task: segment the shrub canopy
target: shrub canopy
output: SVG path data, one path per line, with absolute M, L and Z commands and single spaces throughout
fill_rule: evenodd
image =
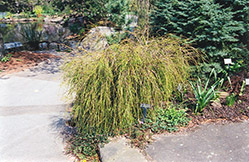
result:
M 87 54 L 79 58 L 75 58 L 63 66 L 65 83 L 69 86 L 69 94 L 74 95 L 73 118 L 77 126 L 81 132 L 95 133 L 105 133 L 118 132 L 129 127 L 142 118 L 142 110 L 139 104 L 144 103 L 153 105 L 153 108 L 149 110 L 149 115 L 153 116 L 155 108 L 161 106 L 164 101 L 168 101 L 172 93 L 177 87 L 179 83 L 185 82 L 189 75 L 190 69 L 190 62 L 195 63 L 196 50 L 189 46 L 183 45 L 177 39 L 162 37 L 151 39 L 150 40 L 140 39 L 133 40 L 129 39 L 120 44 L 111 45 L 108 49 L 101 51 Z M 134 39 L 138 37 L 134 36 Z

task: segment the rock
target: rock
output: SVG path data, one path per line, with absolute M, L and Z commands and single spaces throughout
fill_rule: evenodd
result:
M 24 45 L 20 42 L 13 42 L 9 43 L 5 43 L 4 46 L 5 49 L 9 49 L 22 47 Z
M 132 148 L 127 145 L 128 141 L 127 139 L 123 138 L 118 138 L 105 145 L 104 148 L 100 148 L 100 154 L 102 161 L 103 162 L 147 162 L 146 158 L 136 149 L 134 148 Z
M 49 48 L 50 49 L 58 49 L 58 44 L 53 42 L 54 43 L 50 43 Z
M 124 28 L 126 29 L 130 29 L 132 32 L 136 26 L 137 28 L 138 20 L 138 16 L 134 15 L 126 15 L 125 18 L 125 24 L 126 24 Z
M 211 104 L 212 106 L 218 108 L 222 108 L 222 106 L 219 99 L 214 100 Z
M 3 56 L 4 58 L 4 43 L 3 38 L 1 32 L 0 35 L 0 60 Z
M 63 17 L 57 17 L 49 20 L 51 21 L 49 22 L 58 23 L 60 22 L 63 21 Z
M 229 93 L 227 92 L 221 92 L 219 93 L 220 97 L 220 98 L 224 99 L 229 96 Z
M 0 19 L 2 19 L 6 17 L 7 16 L 7 12 L 0 12 Z
M 74 40 L 73 40 L 69 41 L 69 43 L 70 47 L 75 48 L 77 46 L 78 42 Z
M 3 28 L 7 28 L 7 24 L 0 24 L 0 27 Z
M 48 49 L 48 44 L 46 43 L 40 43 L 39 45 L 40 49 Z
M 91 29 L 87 35 L 80 44 L 79 47 L 80 48 L 82 48 L 88 51 L 97 51 L 105 49 L 107 46 L 108 48 L 108 42 L 106 38 L 106 36 L 109 36 L 115 33 L 114 29 L 109 27 L 100 26 L 92 29 Z

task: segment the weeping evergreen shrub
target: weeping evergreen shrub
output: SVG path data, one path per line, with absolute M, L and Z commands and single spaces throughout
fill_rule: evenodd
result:
M 153 107 L 148 114 L 153 117 L 154 113 L 153 109 L 160 106 L 164 101 L 168 101 L 172 93 L 177 87 L 179 83 L 184 83 L 189 76 L 190 64 L 194 63 L 196 59 L 197 53 L 195 49 L 187 45 L 183 45 L 177 40 L 172 38 L 162 37 L 147 40 L 144 38 L 139 38 L 134 35 L 133 39 L 125 40 L 120 44 L 116 44 L 111 46 L 105 50 L 87 54 L 81 57 L 75 58 L 64 64 L 64 78 L 65 84 L 69 86 L 68 94 L 74 96 L 74 102 L 72 114 L 75 123 L 80 132 L 85 133 L 117 133 L 129 127 L 142 118 L 142 111 L 140 107 L 141 103 L 151 104 Z

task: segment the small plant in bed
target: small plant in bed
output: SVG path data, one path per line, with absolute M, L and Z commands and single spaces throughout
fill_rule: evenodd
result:
M 203 110 L 210 102 L 210 101 L 215 99 L 219 97 L 218 96 L 217 94 L 220 92 L 215 89 L 220 85 L 222 85 L 224 79 L 218 79 L 216 73 L 214 69 L 213 69 L 210 74 L 208 79 L 206 81 L 203 88 L 203 84 L 200 78 L 197 79 L 196 83 L 194 83 L 190 81 L 190 84 L 193 90 L 195 96 L 196 102 L 194 112 L 197 113 L 203 112 Z M 214 75 L 214 79 L 215 81 L 214 83 L 210 85 L 210 80 L 212 75 Z
M 142 123 L 136 125 L 132 127 L 130 131 L 127 135 L 131 140 L 131 143 L 137 147 L 144 149 L 147 143 L 150 143 L 152 139 L 151 138 L 153 134 L 167 132 L 174 132 L 178 130 L 180 126 L 181 127 L 187 126 L 191 118 L 189 118 L 187 112 L 186 114 L 187 107 L 186 109 L 180 108 L 175 107 L 177 106 L 171 106 L 168 108 L 160 108 L 156 110 L 154 119 L 150 117 L 145 120 L 145 123 L 140 124 Z
M 34 7 L 33 12 L 35 12 L 35 14 L 36 14 L 38 18 L 42 16 L 43 8 L 44 7 L 38 5 Z
M 69 144 L 67 147 L 67 153 L 70 154 L 71 154 L 78 158 L 79 162 L 81 160 L 95 161 L 98 161 L 99 158 L 98 157 L 99 144 L 107 143 L 108 141 L 108 136 L 103 134 L 97 135 L 96 133 L 88 134 L 82 134 L 78 133 L 80 134 L 73 134 L 69 139 Z
M 233 106 L 237 98 L 238 97 L 234 94 L 236 93 L 232 93 L 232 94 L 226 97 L 226 102 L 227 106 Z
M 16 61 L 20 62 L 24 61 L 22 59 L 18 59 L 17 57 Z
M 12 56 L 13 55 L 9 54 L 8 55 L 3 57 L 2 59 L 1 57 L 1 62 L 4 63 L 8 62 Z

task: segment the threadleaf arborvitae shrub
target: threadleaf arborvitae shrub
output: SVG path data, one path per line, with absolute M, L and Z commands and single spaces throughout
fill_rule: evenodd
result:
M 69 88 L 68 95 L 74 96 L 74 103 L 72 113 L 73 119 L 79 132 L 90 133 L 94 132 L 98 134 L 109 133 L 117 133 L 131 126 L 142 118 L 142 110 L 139 105 L 142 103 L 150 104 L 154 107 L 160 107 L 163 102 L 168 101 L 173 92 L 177 87 L 179 83 L 184 83 L 189 76 L 191 64 L 195 63 L 197 53 L 195 49 L 189 46 L 183 45 L 178 40 L 170 38 L 162 37 L 147 40 L 142 37 L 137 37 L 135 34 L 131 39 L 123 41 L 122 43 L 113 45 L 105 50 L 87 54 L 81 57 L 75 58 L 68 62 L 64 66 L 64 80 Z M 148 112 L 148 116 L 153 116 L 155 112 L 152 107 Z

